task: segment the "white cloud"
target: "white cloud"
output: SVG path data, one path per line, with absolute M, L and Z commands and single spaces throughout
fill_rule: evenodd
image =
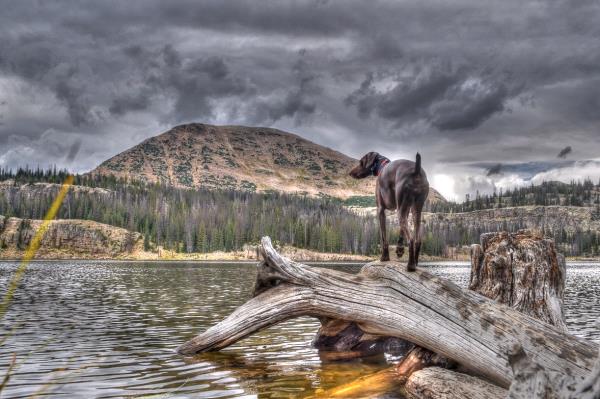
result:
M 596 182 L 600 179 L 600 160 L 594 159 L 595 160 L 579 161 L 575 162 L 573 165 L 554 169 L 544 172 L 539 173 L 530 180 L 535 184 L 539 184 L 545 181 L 560 181 L 566 183 L 573 181 L 582 180 L 589 178 Z
M 430 180 L 431 186 L 441 193 L 446 199 L 460 202 L 464 200 L 466 194 L 473 196 L 478 192 L 482 194 L 490 194 L 496 191 L 504 191 L 533 184 L 537 185 L 549 181 L 559 181 L 567 184 L 573 181 L 582 181 L 588 177 L 596 184 L 600 179 L 600 159 L 591 159 L 593 160 L 578 161 L 566 166 L 559 166 L 532 176 L 525 173 L 507 172 L 491 176 L 485 176 L 486 170 L 471 167 L 449 166 L 445 168 L 437 166 Z M 445 174 L 440 172 L 445 170 Z
M 455 189 L 455 178 L 449 175 L 445 174 L 436 174 L 432 176 L 431 186 L 434 188 L 444 196 L 448 200 L 455 201 L 459 201 L 460 199 Z

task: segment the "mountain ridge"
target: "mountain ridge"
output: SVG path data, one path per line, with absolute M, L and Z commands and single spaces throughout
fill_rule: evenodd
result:
M 358 161 L 336 150 L 317 144 L 298 135 L 273 128 L 232 125 L 219 126 L 197 123 L 176 126 L 156 136 L 149 138 L 101 163 L 90 174 L 109 175 L 155 183 L 159 182 L 177 187 L 214 189 L 221 188 L 261 192 L 276 191 L 317 196 L 328 196 L 344 199 L 359 196 L 373 196 L 375 179 L 354 180 L 347 173 Z M 430 201 L 447 201 L 433 188 L 430 193 Z

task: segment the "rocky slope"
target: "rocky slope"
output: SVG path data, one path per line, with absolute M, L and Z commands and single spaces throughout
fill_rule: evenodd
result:
M 506 230 L 511 227 L 519 226 L 524 229 L 538 229 L 550 231 L 559 231 L 564 230 L 568 233 L 587 230 L 600 232 L 600 220 L 595 220 L 593 208 L 587 207 L 561 206 L 522 206 L 483 210 L 460 213 L 423 213 L 423 222 L 425 226 L 434 226 L 440 230 L 453 230 L 459 226 L 467 228 L 478 229 L 492 232 Z M 354 213 L 375 217 L 377 208 L 371 207 L 366 208 L 356 207 L 349 207 Z M 388 223 L 397 224 L 395 213 L 388 212 Z
M 522 206 L 478 211 L 463 213 L 449 213 L 425 214 L 425 224 L 434 225 L 441 229 L 450 229 L 460 225 L 490 231 L 498 231 L 507 230 L 507 226 L 519 226 L 519 228 L 538 229 L 548 231 L 559 232 L 563 230 L 568 233 L 587 230 L 600 232 L 600 220 L 595 220 L 593 208 L 568 206 Z
M 109 259 L 135 257 L 143 251 L 143 238 L 141 234 L 105 224 L 84 220 L 53 220 L 44 236 L 36 258 L 78 258 Z M 24 252 L 42 221 L 16 218 L 15 217 L 7 218 L 0 215 L 0 258 L 9 259 L 14 259 L 22 257 Z
M 210 261 L 255 261 L 257 257 L 257 248 L 247 244 L 243 250 L 229 252 L 191 253 L 179 253 L 162 249 L 151 252 L 143 251 L 143 236 L 139 233 L 97 222 L 82 220 L 53 220 L 50 225 L 35 256 L 36 259 L 100 259 Z M 27 246 L 43 221 L 0 216 L 0 259 L 22 259 Z M 325 261 L 329 262 L 344 261 L 370 261 L 375 258 L 367 256 L 347 254 L 324 253 L 288 246 L 280 247 L 281 254 L 297 261 Z
M 45 196 L 47 195 L 56 196 L 62 186 L 61 184 L 53 183 L 40 182 L 21 184 L 11 180 L 7 180 L 3 181 L 0 181 L 0 193 L 1 193 L 7 196 L 20 194 L 33 198 Z M 83 186 L 79 185 L 72 185 L 69 192 L 75 195 L 84 194 L 96 196 L 109 196 L 114 194 L 112 191 L 104 188 Z
M 104 162 L 90 173 L 117 176 L 132 179 L 169 184 L 180 187 L 199 188 L 227 188 L 254 191 L 267 191 L 272 190 L 291 193 L 306 193 L 310 195 L 326 195 L 344 199 L 355 196 L 373 196 L 375 179 L 354 180 L 347 173 L 358 161 L 341 153 L 319 145 L 293 134 L 270 128 L 235 126 L 217 126 L 194 123 L 178 126 L 158 136 L 150 138 Z M 433 190 L 430 196 L 432 201 L 445 201 L 437 191 Z
M 570 206 L 520 206 L 460 213 L 423 213 L 423 227 L 424 251 L 454 259 L 468 260 L 470 255 L 470 245 L 479 242 L 481 233 L 505 231 L 514 232 L 523 229 L 537 231 L 549 238 L 554 238 L 558 251 L 569 257 L 597 258 L 600 251 L 598 240 L 600 236 L 600 219 L 595 213 L 594 208 Z M 349 207 L 355 213 L 375 219 L 376 208 Z M 388 228 L 398 230 L 398 220 L 394 213 L 388 212 Z M 409 224 L 412 230 L 412 218 L 409 218 Z

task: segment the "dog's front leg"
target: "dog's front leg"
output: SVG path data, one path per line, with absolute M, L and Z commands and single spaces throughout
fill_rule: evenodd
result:
M 380 260 L 383 261 L 390 261 L 389 252 L 389 247 L 387 239 L 386 228 L 386 218 L 385 209 L 382 207 L 378 207 L 378 216 L 380 227 L 380 233 L 382 249 L 382 254 Z

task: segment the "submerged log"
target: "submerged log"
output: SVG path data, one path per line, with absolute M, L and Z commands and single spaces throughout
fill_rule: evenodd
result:
M 414 373 L 427 367 L 437 366 L 446 368 L 452 365 L 448 359 L 427 349 L 420 347 L 416 347 L 409 352 L 395 368 L 396 370 L 396 377 L 400 383 L 405 384 Z
M 315 398 L 331 399 L 332 398 L 380 398 L 390 392 L 397 392 L 402 389 L 402 385 L 396 377 L 396 373 L 394 368 L 387 368 L 378 372 L 364 376 L 345 384 L 323 391 L 317 391 Z
M 409 378 L 423 368 L 436 366 L 443 367 L 448 367 L 449 360 L 426 349 L 410 344 L 414 347 L 405 355 L 403 359 L 398 365 L 386 368 L 373 374 L 366 375 L 354 380 L 324 391 L 319 392 L 316 397 L 321 398 L 375 398 L 384 397 L 390 393 L 403 391 L 406 383 Z M 419 386 L 423 389 L 428 389 L 421 383 Z M 418 393 L 415 393 L 416 397 L 418 397 Z
M 406 272 L 403 265 L 392 262 L 376 262 L 366 265 L 361 275 L 354 275 L 334 270 L 306 266 L 282 257 L 273 249 L 270 239 L 266 237 L 261 240 L 261 253 L 264 259 L 261 265 L 258 295 L 247 302 L 222 321 L 178 348 L 179 353 L 188 355 L 204 351 L 221 349 L 263 328 L 288 319 L 301 316 L 325 317 L 353 321 L 366 333 L 384 336 L 392 336 L 407 340 L 444 356 L 504 387 L 508 387 L 513 376 L 508 360 L 509 350 L 518 343 L 533 361 L 545 369 L 560 373 L 568 372 L 580 379 L 590 374 L 598 348 L 596 344 L 577 338 L 532 317 L 521 313 L 424 271 Z
M 388 353 L 396 355 L 402 355 L 406 353 L 415 346 L 411 343 L 394 337 L 383 337 L 366 333 L 354 322 L 349 322 L 344 320 L 325 318 L 321 318 L 321 325 L 314 339 L 312 344 L 314 348 L 318 349 L 321 360 L 330 361 L 348 360 L 380 355 L 384 353 Z
M 483 380 L 466 374 L 452 371 L 437 367 L 430 367 L 416 372 L 412 374 L 405 387 L 405 394 L 408 399 L 506 399 L 507 392 L 506 390 Z

